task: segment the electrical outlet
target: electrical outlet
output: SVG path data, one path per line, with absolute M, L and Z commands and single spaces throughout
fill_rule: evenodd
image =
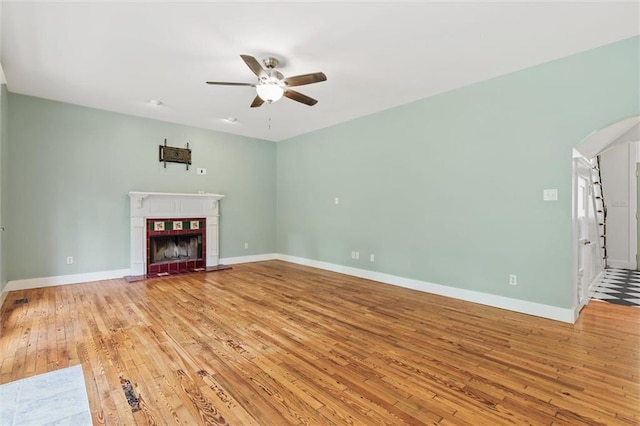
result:
M 248 249 L 249 248 L 249 244 L 245 242 L 244 245 L 244 249 Z
M 355 254 L 355 259 L 358 260 L 359 260 L 359 252 L 356 251 Z
M 339 199 L 340 198 L 336 197 L 334 199 L 334 204 L 337 205 L 339 204 Z
M 356 256 L 355 251 L 352 251 L 351 254 L 351 258 L 353 259 L 357 258 L 354 256 Z
M 66 262 L 68 265 L 73 264 L 74 261 L 73 256 L 69 256 L 66 258 Z
M 512 274 L 510 275 L 509 276 L 509 284 L 514 286 L 517 285 L 517 276 L 513 274 Z
M 370 262 L 374 262 L 375 261 L 375 257 L 374 254 L 370 254 Z

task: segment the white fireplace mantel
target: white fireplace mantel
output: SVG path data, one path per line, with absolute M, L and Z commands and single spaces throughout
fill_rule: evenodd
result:
M 187 218 L 204 217 L 206 221 L 206 267 L 218 266 L 219 260 L 218 226 L 219 222 L 219 201 L 225 195 L 206 193 L 172 193 L 150 192 L 130 192 L 130 240 L 131 276 L 145 275 L 147 270 L 146 219 L 179 218 Z

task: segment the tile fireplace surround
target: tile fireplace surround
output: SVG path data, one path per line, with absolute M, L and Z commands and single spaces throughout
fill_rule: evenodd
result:
M 146 230 L 147 242 L 147 275 L 178 273 L 193 271 L 204 271 L 206 266 L 205 262 L 206 254 L 206 220 L 201 218 L 147 219 Z
M 131 192 L 129 196 L 131 201 L 130 210 L 130 251 L 131 255 L 130 268 L 132 276 L 142 276 L 147 274 L 147 239 L 147 219 L 181 219 L 204 218 L 206 233 L 205 241 L 206 251 L 206 260 L 205 264 L 206 268 L 218 266 L 219 262 L 218 226 L 219 220 L 219 200 L 225 196 L 220 194 L 200 193 L 196 194 L 188 193 Z

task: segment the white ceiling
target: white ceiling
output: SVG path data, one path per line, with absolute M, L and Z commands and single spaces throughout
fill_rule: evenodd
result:
M 275 141 L 281 140 L 572 54 L 640 34 L 639 2 L 419 2 L 252 2 L 60 2 L 3 2 L 0 15 L 2 24 L 0 60 L 11 92 Z M 206 80 L 254 82 L 256 78 L 238 55 L 251 54 L 260 60 L 269 54 L 280 59 L 284 66 L 279 70 L 286 76 L 323 71 L 328 81 L 296 88 L 300 91 L 319 100 L 313 108 L 287 99 L 255 109 L 249 107 L 256 93 L 252 87 L 206 86 Z M 163 106 L 153 107 L 145 102 L 150 99 L 162 100 Z M 231 116 L 239 118 L 233 125 L 222 119 Z

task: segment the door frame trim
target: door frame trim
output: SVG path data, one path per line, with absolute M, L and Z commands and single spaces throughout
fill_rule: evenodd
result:
M 639 269 L 637 254 L 638 254 L 638 219 L 636 218 L 638 198 L 637 178 L 636 174 L 639 170 L 637 165 L 640 153 L 640 141 L 638 142 L 630 142 L 628 147 L 629 159 L 629 202 L 628 206 L 629 224 L 629 232 L 630 236 L 629 241 L 629 265 L 631 269 Z
M 589 184 L 587 188 L 589 191 L 593 181 L 591 174 L 592 164 L 587 158 L 574 148 L 572 158 L 572 223 L 573 233 L 572 268 L 572 282 L 573 304 L 577 316 L 582 307 L 586 306 L 591 298 L 594 287 L 593 282 L 589 284 L 585 290 L 587 294 L 584 300 L 579 300 L 579 292 L 581 285 L 579 257 L 581 248 L 580 243 L 580 236 L 578 214 L 577 208 L 578 204 L 578 183 L 579 167 L 585 167 L 589 172 L 587 179 Z M 602 266 L 602 259 L 593 259 L 599 267 L 595 277 L 599 278 L 603 269 Z M 599 239 L 596 244 L 600 244 Z

